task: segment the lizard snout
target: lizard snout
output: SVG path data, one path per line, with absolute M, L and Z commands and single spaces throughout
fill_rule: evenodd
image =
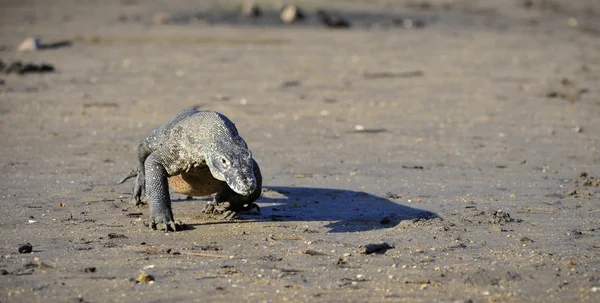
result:
M 240 178 L 237 183 L 240 185 L 237 189 L 232 187 L 232 189 L 238 193 L 238 194 L 246 196 L 251 194 L 255 191 L 257 186 L 255 178 Z

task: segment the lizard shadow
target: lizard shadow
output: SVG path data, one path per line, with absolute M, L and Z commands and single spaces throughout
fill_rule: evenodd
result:
M 396 201 L 372 195 L 364 192 L 340 189 L 297 187 L 287 187 L 275 186 L 263 188 L 263 193 L 260 199 L 256 202 L 261 208 L 260 216 L 251 215 L 254 220 L 263 221 L 330 221 L 325 227 L 329 228 L 331 233 L 344 232 L 351 232 L 392 228 L 404 220 L 423 219 L 432 219 L 439 216 L 435 213 L 425 210 L 406 206 Z M 239 218 L 249 218 L 252 212 L 248 213 L 240 212 Z

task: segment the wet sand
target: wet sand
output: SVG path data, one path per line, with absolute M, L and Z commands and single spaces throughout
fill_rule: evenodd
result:
M 199 4 L 195 1 L 61 1 L 7 2 L 0 13 L 0 59 L 5 63 L 51 63 L 56 72 L 0 73 L 0 163 L 4 173 L 0 175 L 0 302 L 162 302 L 166 301 L 331 302 L 591 302 L 600 300 L 600 140 L 600 5 L 592 1 L 531 1 L 531 8 L 518 1 L 427 1 L 333 1 L 325 7 L 352 23 L 350 29 L 326 29 L 316 16 L 317 1 L 299 1 L 309 18 L 301 24 L 287 26 L 278 20 L 274 2 L 258 2 L 265 14 L 254 20 L 238 15 L 239 1 Z M 258 202 L 262 213 L 249 212 L 230 222 L 200 212 L 209 198 L 188 199 L 173 193 L 174 216 L 189 228 L 172 234 L 145 228 L 149 209 L 128 204 L 132 183 L 116 184 L 136 163 L 136 145 L 151 129 L 169 120 L 181 108 L 218 110 L 233 120 L 262 168 L 264 191 Z M 32 52 L 18 52 L 13 49 L 28 36 L 40 36 L 42 43 L 73 42 Z M 361 253 L 365 245 L 385 242 L 392 247 L 369 254 Z M 32 253 L 17 252 L 24 243 L 32 244 Z M 157 12 L 169 18 L 156 22 Z

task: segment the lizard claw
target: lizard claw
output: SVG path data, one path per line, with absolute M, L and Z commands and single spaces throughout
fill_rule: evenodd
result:
M 164 211 L 158 211 L 152 214 L 150 223 L 148 226 L 153 230 L 164 230 L 165 232 L 172 231 L 178 231 L 183 230 L 184 225 L 179 221 L 175 222 L 173 219 L 173 216 L 170 210 L 166 210 Z
M 181 222 L 180 221 L 176 222 L 172 221 L 160 223 L 153 221 L 149 225 L 152 230 L 163 230 L 167 232 L 170 231 L 180 231 L 185 229 L 185 225 Z
M 204 208 L 203 208 L 201 212 L 204 213 L 209 214 L 213 212 L 215 208 L 213 203 L 210 203 L 210 202 L 206 204 Z
M 222 220 L 233 220 L 237 216 L 237 212 L 230 210 L 226 210 L 228 211 L 223 212 L 223 216 L 219 219 Z
M 236 218 L 238 213 L 237 211 L 239 210 L 244 211 L 250 211 L 255 208 L 260 215 L 260 207 L 256 204 L 255 203 L 251 203 L 251 204 L 242 207 L 238 209 L 231 209 L 231 208 L 221 212 L 223 215 L 220 220 L 231 220 Z

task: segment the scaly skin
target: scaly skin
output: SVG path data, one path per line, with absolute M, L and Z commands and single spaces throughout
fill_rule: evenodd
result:
M 151 213 L 151 228 L 177 231 L 182 229 L 182 225 L 174 221 L 168 187 L 177 192 L 193 196 L 204 196 L 216 193 L 214 205 L 207 207 L 204 212 L 223 213 L 225 218 L 233 218 L 238 211 L 249 210 L 259 207 L 253 203 L 260 197 L 262 186 L 262 178 L 258 164 L 253 159 L 245 141 L 240 137 L 235 126 L 227 117 L 212 111 L 190 110 L 181 110 L 168 123 L 153 130 L 141 142 L 138 148 L 138 168 L 123 179 L 120 183 L 131 177 L 136 177 L 132 194 L 132 202 L 138 205 L 147 197 L 149 201 Z

